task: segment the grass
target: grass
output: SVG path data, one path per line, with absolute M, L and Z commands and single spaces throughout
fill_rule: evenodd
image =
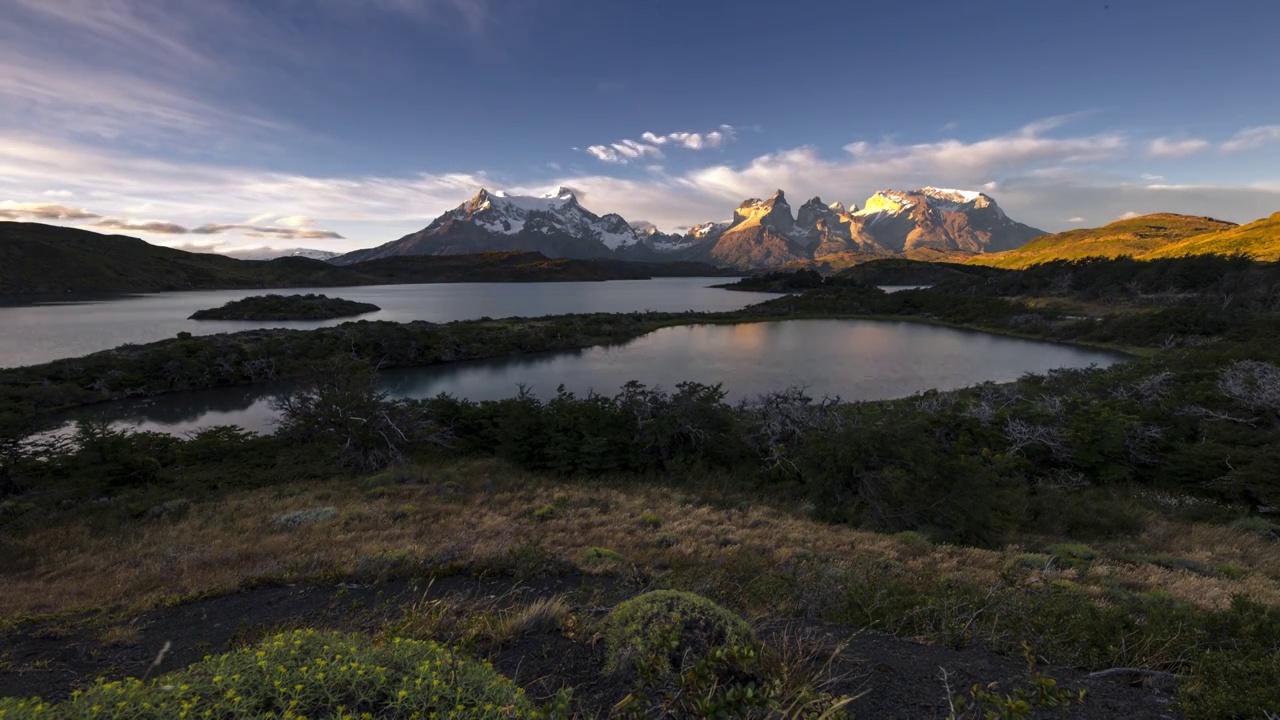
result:
M 762 498 L 717 494 L 715 478 L 707 479 L 704 491 L 620 478 L 584 484 L 549 481 L 492 460 L 445 463 L 421 474 L 438 480 L 391 487 L 371 498 L 361 482 L 339 481 L 299 483 L 235 493 L 193 506 L 185 515 L 165 521 L 98 528 L 90 518 L 65 517 L 10 538 L 13 563 L 0 567 L 7 589 L 0 597 L 0 617 L 45 616 L 96 608 L 129 612 L 165 604 L 176 598 L 231 591 L 247 583 L 360 577 L 391 566 L 397 574 L 432 575 L 458 568 L 495 566 L 533 548 L 549 559 L 590 568 L 622 563 L 658 573 L 669 583 L 699 590 L 717 581 L 710 568 L 771 568 L 813 565 L 833 572 L 884 566 L 905 577 L 982 584 L 996 582 L 1026 549 L 1012 547 L 1002 550 L 924 543 L 915 535 L 897 537 L 811 520 L 804 507 L 770 504 Z M 1280 555 L 1273 540 L 1250 530 L 1169 520 L 1155 515 L 1142 535 L 1092 545 L 1098 556 L 1085 568 L 1051 568 L 1052 577 L 1073 581 L 1092 597 L 1103 598 L 1110 587 L 1120 585 L 1138 592 L 1162 587 L 1177 600 L 1201 608 L 1224 608 L 1239 594 L 1269 605 L 1280 605 Z M 1181 558 L 1209 568 L 1228 564 L 1248 573 L 1240 578 L 1206 576 L 1152 564 L 1136 565 L 1112 558 L 1135 553 Z M 273 528 L 273 518 L 296 512 L 299 506 L 335 508 L 340 517 L 287 530 Z M 634 520 L 648 510 L 666 518 L 660 534 Z M 561 509 L 552 517 L 532 519 L 528 509 L 554 504 Z M 1023 545 L 1049 546 L 1062 539 L 1027 537 Z M 407 504 L 420 509 L 411 519 L 398 513 Z M 1025 570 L 1028 582 L 1042 581 L 1041 573 Z
M 1018 269 L 1054 260 L 1068 260 L 1095 257 L 1143 256 L 1177 244 L 1184 240 L 1233 228 L 1233 224 L 1209 218 L 1162 213 L 1121 220 L 1098 228 L 1078 229 L 1037 238 L 1014 250 L 974 256 L 967 263 L 1010 269 Z

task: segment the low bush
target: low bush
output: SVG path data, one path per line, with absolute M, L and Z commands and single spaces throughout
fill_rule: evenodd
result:
M 524 696 L 523 691 L 483 662 L 459 657 L 436 643 L 398 639 L 376 644 L 361 636 L 303 630 L 277 635 L 256 646 L 205 659 L 184 670 L 152 680 L 101 681 L 61 703 L 49 704 L 36 699 L 0 698 L 0 719 L 23 720 L 34 718 L 130 718 L 136 720 L 169 720 L 182 717 L 375 718 L 450 718 L 456 720 L 483 720 L 505 718 L 540 718 L 548 716 Z
M 631 665 L 640 664 L 660 674 L 683 670 L 715 649 L 751 646 L 755 634 L 746 622 L 730 611 L 701 596 L 684 591 L 660 590 L 643 594 L 619 604 L 604 620 L 604 636 L 608 652 L 607 667 L 612 671 L 622 670 Z

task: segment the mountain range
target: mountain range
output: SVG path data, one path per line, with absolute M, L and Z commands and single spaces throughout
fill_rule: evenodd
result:
M 1045 232 L 1010 219 L 989 195 L 979 192 L 928 187 L 911 191 L 884 190 L 873 195 L 862 208 L 811 198 L 794 215 L 782 189 L 766 199 L 751 198 L 738 205 L 729 221 L 701 223 L 682 233 L 665 233 L 643 220 L 631 223 L 615 213 L 598 216 L 582 206 L 573 190 L 563 187 L 542 197 L 518 196 L 481 189 L 474 197 L 435 219 L 424 229 L 378 247 L 347 253 L 330 261 L 342 265 L 401 255 L 459 254 L 503 250 L 536 251 L 551 257 L 624 259 L 646 261 L 699 261 L 742 270 L 836 259 L 847 265 L 850 258 L 905 256 L 965 256 L 1014 249 Z

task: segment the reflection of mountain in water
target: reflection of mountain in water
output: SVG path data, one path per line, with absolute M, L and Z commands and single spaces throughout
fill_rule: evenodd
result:
M 630 379 L 671 391 L 680 382 L 722 383 L 730 403 L 793 386 L 806 386 L 811 397 L 840 396 L 847 400 L 872 400 L 901 397 L 932 388 L 951 389 L 986 381 L 1010 381 L 1028 372 L 1114 363 L 1117 355 L 1087 349 L 904 322 L 849 320 L 793 320 L 731 325 L 693 325 L 664 328 L 622 344 L 571 351 L 507 357 L 388 371 L 380 378 L 380 388 L 393 397 L 428 398 L 444 393 L 475 401 L 514 397 L 523 383 L 539 398 L 550 399 L 561 384 L 581 397 L 591 391 L 612 396 Z M 279 384 L 259 387 L 229 387 L 98 406 L 85 414 L 136 429 L 181 434 L 212 425 L 234 424 L 259 433 L 272 433 L 275 415 L 271 400 L 288 386 Z

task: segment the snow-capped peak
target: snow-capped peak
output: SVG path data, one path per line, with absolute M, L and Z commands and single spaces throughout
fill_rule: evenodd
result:
M 547 193 L 541 197 L 549 199 L 567 200 L 572 199 L 576 201 L 577 199 L 575 192 L 570 188 L 565 186 L 561 186 Z
M 989 202 L 989 197 L 980 192 L 976 191 L 941 188 L 936 188 L 931 186 L 927 186 L 919 191 L 919 193 L 933 199 L 948 201 L 960 204 L 965 204 L 974 202 L 985 197 Z
M 546 234 L 563 233 L 583 239 L 590 238 L 598 240 L 611 250 L 638 241 L 635 232 L 620 216 L 611 214 L 601 218 L 582 207 L 572 189 L 560 187 L 539 197 L 509 194 L 504 191 L 489 191 L 483 188 L 470 200 L 438 219 L 438 223 L 446 220 L 467 221 L 491 233 L 511 235 L 526 231 Z
M 703 238 L 722 231 L 728 228 L 732 223 L 732 221 L 721 221 L 719 222 L 708 222 L 693 226 L 688 230 L 688 235 L 697 238 Z
M 866 203 L 864 207 L 851 214 L 858 215 L 872 215 L 880 213 L 897 214 L 915 207 L 915 202 L 908 198 L 907 194 L 898 191 L 884 190 L 874 194 Z

